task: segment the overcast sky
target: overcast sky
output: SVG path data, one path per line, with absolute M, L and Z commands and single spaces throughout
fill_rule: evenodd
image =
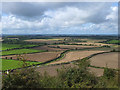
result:
M 37 3 L 31 2 L 19 2 L 15 3 L 9 2 L 5 2 L 7 3 L 2 3 L 2 33 L 5 34 L 117 34 L 118 32 L 118 22 L 117 24 L 118 18 L 118 7 L 117 3 L 103 3 L 101 2 L 97 3 L 93 2 L 89 3 L 85 2 L 75 2 L 77 3 L 70 2 L 58 3 L 48 2 L 50 3 L 44 2 L 35 2 Z

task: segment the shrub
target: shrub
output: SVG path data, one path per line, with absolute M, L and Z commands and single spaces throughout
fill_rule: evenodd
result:
M 74 67 L 64 68 L 63 69 L 58 71 L 59 75 L 58 73 L 59 76 L 58 77 L 64 82 L 63 87 L 68 88 L 69 87 L 74 88 L 72 87 L 77 88 L 89 88 L 94 86 L 94 84 L 97 84 L 97 77 L 96 77 L 88 71 L 88 69 L 89 61 L 88 61 L 82 60 L 84 61 L 79 61 L 79 64 L 75 64 L 78 66 Z
M 104 76 L 109 79 L 115 76 L 116 74 L 115 70 L 109 68 L 105 68 L 104 71 L 103 76 Z
M 3 77 L 3 89 L 10 88 L 34 88 L 39 87 L 39 82 L 37 78 L 40 76 L 32 69 L 24 69 L 20 70 L 14 71 L 14 74 L 13 72 L 9 72 L 11 73 Z

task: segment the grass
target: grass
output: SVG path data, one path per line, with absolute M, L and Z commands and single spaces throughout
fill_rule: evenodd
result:
M 24 45 L 21 47 L 32 47 L 37 46 L 39 45 L 34 45 L 30 44 L 32 45 Z
M 44 52 L 46 50 L 40 50 L 28 49 L 18 49 L 16 50 L 4 51 L 3 50 L 2 55 L 11 55 L 24 54 L 31 53 Z
M 10 60 L 4 59 L 0 59 L 0 63 L 2 60 L 2 70 L 7 70 L 14 69 L 22 67 L 23 63 L 23 61 L 15 60 Z M 42 62 L 34 62 L 26 61 L 26 62 L 28 65 L 28 66 L 32 65 L 39 64 Z
M 20 48 L 20 44 L 2 44 L 2 50 L 4 50 L 16 48 Z
M 106 43 L 111 44 L 120 44 L 120 40 L 109 40 L 111 41 L 107 41 Z
M 6 43 L 2 44 L 2 50 L 12 49 L 17 48 L 24 48 L 37 46 L 39 45 L 29 44 L 25 45 L 19 44 L 4 44 Z

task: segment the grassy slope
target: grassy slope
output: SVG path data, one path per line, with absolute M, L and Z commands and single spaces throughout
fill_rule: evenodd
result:
M 23 61 L 15 60 L 8 60 L 4 59 L 0 59 L 0 62 L 2 60 L 2 70 L 14 69 L 22 67 L 23 63 Z M 27 66 L 35 64 L 40 64 L 40 62 L 33 62 L 27 61 L 25 62 L 29 65 Z
M 3 50 L 2 55 L 8 55 L 19 54 L 30 53 L 43 52 L 44 52 L 44 50 L 40 50 L 28 49 L 18 49 L 16 50 L 4 51 Z

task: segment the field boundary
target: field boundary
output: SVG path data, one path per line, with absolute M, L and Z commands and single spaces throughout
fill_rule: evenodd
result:
M 25 60 L 21 60 L 13 59 L 8 59 L 2 58 L 0 59 L 11 60 L 22 61 L 23 61 Z M 24 61 L 27 62 L 25 61 L 31 62 L 38 62 L 38 61 L 26 60 Z M 41 61 L 40 63 L 42 63 Z

